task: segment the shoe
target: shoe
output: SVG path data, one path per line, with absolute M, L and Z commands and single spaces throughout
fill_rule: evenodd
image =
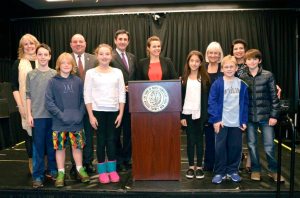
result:
M 272 180 L 276 182 L 277 182 L 277 180 L 278 176 L 277 178 L 278 174 L 276 173 L 269 173 L 268 176 L 271 177 Z M 285 180 L 281 174 L 280 177 L 280 182 L 285 182 Z
M 233 182 L 240 182 L 242 180 L 238 173 L 235 173 L 231 174 L 227 174 L 227 178 L 231 179 Z
M 219 174 L 218 174 L 214 176 L 212 180 L 212 183 L 217 184 L 219 184 L 223 181 L 222 180 L 226 179 L 226 176 L 223 176 Z
M 78 172 L 77 170 L 77 175 L 79 176 L 82 183 L 86 183 L 90 181 L 89 177 L 84 168 L 82 166 L 79 170 Z
M 195 174 L 195 171 L 192 169 L 188 169 L 186 173 L 186 178 L 190 179 L 194 178 Z
M 110 183 L 110 179 L 109 178 L 108 173 L 101 173 L 100 175 L 99 173 L 99 178 L 98 178 L 100 183 L 105 184 Z
M 204 178 L 204 173 L 202 169 L 198 169 L 195 171 L 195 175 L 196 179 L 200 179 Z
M 70 177 L 75 180 L 79 180 L 80 179 L 78 175 L 77 176 L 77 172 L 76 165 L 72 165 L 72 166 L 69 173 L 70 173 Z
M 65 184 L 65 173 L 61 171 L 60 172 L 59 170 L 58 175 L 55 182 L 55 187 L 63 187 Z
M 58 173 L 57 172 L 56 170 L 52 171 L 47 171 L 49 170 L 45 171 L 45 177 L 48 179 L 55 181 Z
M 38 179 L 33 180 L 32 185 L 33 188 L 39 188 L 43 187 L 43 182 L 40 178 L 36 178 Z
M 120 181 L 120 178 L 117 172 L 116 171 L 108 173 L 109 177 L 111 182 L 115 183 Z
M 87 163 L 89 164 L 84 164 L 83 166 L 86 172 L 89 173 L 95 173 L 96 171 L 96 170 L 92 163 Z
M 261 180 L 261 176 L 260 172 L 252 172 L 251 175 L 251 180 L 258 181 L 260 181 Z

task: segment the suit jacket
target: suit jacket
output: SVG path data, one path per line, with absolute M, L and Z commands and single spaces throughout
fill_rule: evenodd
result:
M 170 58 L 164 57 L 159 57 L 162 70 L 162 80 L 178 79 L 178 77 L 173 64 Z M 140 60 L 138 65 L 137 80 L 149 80 L 148 74 L 150 62 L 150 58 L 149 57 Z
M 97 66 L 98 61 L 97 60 L 96 56 L 88 53 L 84 53 L 84 73 L 85 75 L 86 71 Z M 76 65 L 76 75 L 79 76 L 79 72 L 76 60 L 74 53 L 72 53 L 72 55 L 75 61 Z
M 128 85 L 128 81 L 132 80 L 136 80 L 136 79 L 137 61 L 135 56 L 132 53 L 126 52 L 126 55 L 128 60 L 129 68 L 129 72 L 127 69 L 125 65 L 124 65 L 122 60 L 120 56 L 116 50 L 117 49 L 114 49 L 112 55 L 112 57 L 111 66 L 117 68 L 121 70 L 123 74 L 125 85 Z

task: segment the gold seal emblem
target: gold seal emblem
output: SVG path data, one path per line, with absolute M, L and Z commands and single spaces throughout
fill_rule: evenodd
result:
M 153 85 L 145 89 L 142 95 L 142 100 L 144 107 L 148 110 L 152 112 L 159 112 L 165 109 L 167 106 L 169 102 L 169 96 L 166 90 L 161 86 L 157 85 Z

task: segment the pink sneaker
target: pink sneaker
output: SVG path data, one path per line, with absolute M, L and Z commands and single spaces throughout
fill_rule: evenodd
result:
M 116 171 L 108 173 L 110 180 L 110 181 L 114 183 L 119 182 L 120 178 L 117 172 Z
M 103 184 L 111 183 L 110 182 L 110 181 L 109 177 L 107 173 L 102 173 L 100 174 L 99 175 L 99 182 Z

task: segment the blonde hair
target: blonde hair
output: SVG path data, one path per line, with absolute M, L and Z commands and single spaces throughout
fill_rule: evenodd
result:
M 98 51 L 99 53 L 100 48 L 104 47 L 109 49 L 111 54 L 112 54 L 112 47 L 110 45 L 103 43 L 101 45 L 100 43 L 96 49 L 95 49 L 94 53 L 97 57 Z
M 228 55 L 226 56 L 222 59 L 221 66 L 222 68 L 223 66 L 226 62 L 228 62 L 235 63 L 233 64 L 237 66 L 237 62 L 235 57 L 231 55 Z
M 60 74 L 60 66 L 62 62 L 63 59 L 67 59 L 67 61 L 69 61 L 71 63 L 72 67 L 71 74 L 75 74 L 76 72 L 76 65 L 75 61 L 73 57 L 70 53 L 64 52 L 62 54 L 61 53 L 57 59 L 56 64 L 55 70 L 56 68 L 57 74 Z
M 218 61 L 219 64 L 222 60 L 224 56 L 224 54 L 220 44 L 219 43 L 214 41 L 215 42 L 211 42 L 207 47 L 205 55 L 205 61 L 208 62 L 209 62 L 208 57 L 208 52 L 212 50 L 216 50 L 220 53 L 220 57 Z
M 23 35 L 20 40 L 19 42 L 18 53 L 18 59 L 24 58 L 25 54 L 24 56 L 24 46 L 23 44 L 25 40 L 29 40 L 29 41 L 34 43 L 36 47 L 40 44 L 40 43 L 35 36 L 32 35 L 27 33 L 28 34 Z

